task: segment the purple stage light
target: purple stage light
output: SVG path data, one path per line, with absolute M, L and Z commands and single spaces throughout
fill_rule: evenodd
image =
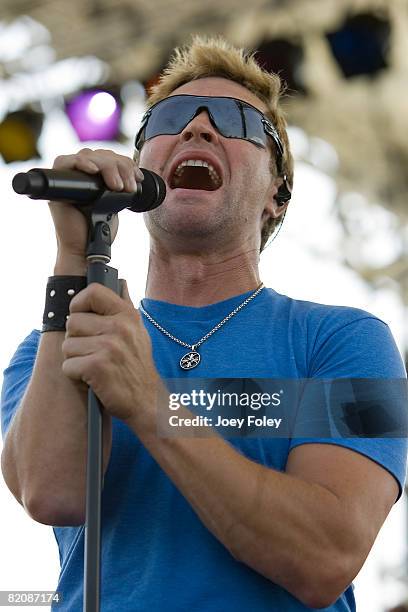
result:
M 105 91 L 96 90 L 81 93 L 66 103 L 66 112 L 70 120 L 72 125 L 81 141 L 94 140 L 113 140 L 118 135 L 120 119 L 120 107 L 113 95 Z

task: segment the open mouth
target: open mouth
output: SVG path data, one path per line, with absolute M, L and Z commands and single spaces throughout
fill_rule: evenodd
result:
M 213 191 L 217 190 L 222 184 L 222 179 L 212 165 L 205 161 L 201 160 L 185 160 L 179 164 L 173 173 L 170 182 L 170 188 L 175 189 L 179 188 L 186 189 L 191 189 Z

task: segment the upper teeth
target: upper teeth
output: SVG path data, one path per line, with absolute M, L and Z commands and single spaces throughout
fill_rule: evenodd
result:
M 199 166 L 208 168 L 211 179 L 216 183 L 220 183 L 221 180 L 218 174 L 212 165 L 207 162 L 202 160 L 196 159 L 195 160 L 191 159 L 192 160 L 185 160 L 178 165 L 174 173 L 177 177 L 181 174 L 184 167 L 189 166 Z

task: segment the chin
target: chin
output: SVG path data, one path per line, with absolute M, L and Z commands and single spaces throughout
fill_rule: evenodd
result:
M 225 228 L 225 224 L 221 219 L 217 219 L 212 213 L 210 217 L 207 210 L 204 214 L 191 214 L 184 212 L 172 210 L 172 214 L 165 214 L 158 217 L 153 221 L 155 235 L 162 236 L 164 231 L 167 235 L 170 235 L 175 238 L 179 237 L 185 239 L 199 239 L 204 238 L 208 240 L 213 236 L 219 234 L 221 228 Z

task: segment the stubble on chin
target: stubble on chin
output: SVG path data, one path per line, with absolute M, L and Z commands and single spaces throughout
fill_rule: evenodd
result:
M 176 236 L 187 238 L 197 238 L 210 237 L 217 234 L 221 234 L 230 229 L 231 223 L 231 212 L 229 215 L 226 208 L 212 207 L 212 211 L 203 209 L 199 210 L 196 203 L 192 200 L 191 205 L 186 202 L 183 206 L 172 209 L 164 205 L 144 214 L 146 226 L 150 233 L 158 237 L 164 232 Z

